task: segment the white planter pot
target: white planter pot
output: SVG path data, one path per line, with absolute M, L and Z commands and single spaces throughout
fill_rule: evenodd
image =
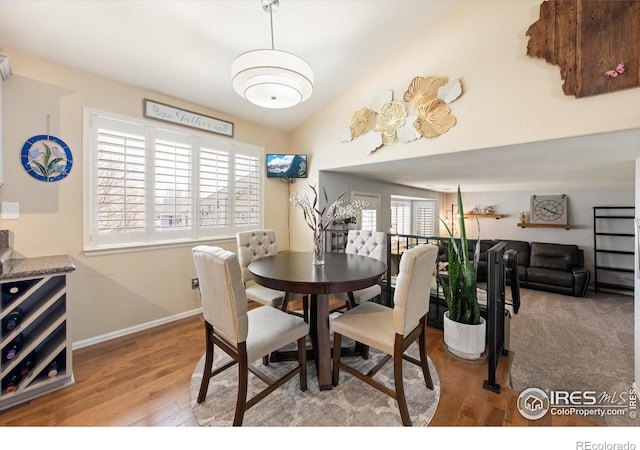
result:
M 474 325 L 462 324 L 449 319 L 449 311 L 444 312 L 444 341 L 451 353 L 461 358 L 471 360 L 479 359 L 484 351 L 486 344 L 486 322 L 483 317 L 480 324 Z

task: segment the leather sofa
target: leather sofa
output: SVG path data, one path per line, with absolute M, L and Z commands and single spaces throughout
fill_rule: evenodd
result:
M 531 242 L 512 240 L 481 240 L 477 277 L 477 281 L 486 281 L 487 271 L 487 251 L 497 243 L 505 241 L 507 250 L 512 249 L 518 253 L 518 277 L 520 286 L 524 288 L 541 290 L 579 297 L 585 297 L 590 280 L 590 273 L 584 266 L 584 252 L 577 245 Z M 439 259 L 443 262 L 448 261 L 448 240 L 441 240 L 440 245 Z M 469 249 L 469 258 L 473 260 L 474 251 L 477 241 L 468 239 Z

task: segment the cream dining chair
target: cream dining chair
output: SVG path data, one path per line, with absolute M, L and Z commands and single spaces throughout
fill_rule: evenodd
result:
M 345 249 L 345 253 L 366 256 L 377 259 L 386 264 L 387 262 L 387 256 L 386 233 L 377 231 L 365 230 L 349 230 Z M 382 291 L 380 284 L 375 284 L 371 286 L 357 291 L 336 295 L 336 297 L 347 301 L 347 308 L 352 308 L 360 304 L 380 296 Z
M 306 337 L 309 331 L 309 325 L 300 318 L 283 312 L 276 308 L 260 307 L 247 312 L 248 303 L 241 277 L 241 271 L 236 254 L 217 247 L 197 246 L 192 249 L 193 256 L 199 281 L 206 336 L 206 348 L 204 370 L 197 403 L 205 402 L 210 379 L 234 365 L 238 364 L 238 391 L 233 426 L 242 426 L 245 411 L 299 373 L 300 389 L 305 392 L 307 388 L 306 353 Z M 297 341 L 298 365 L 277 380 L 272 380 L 255 368 L 252 363 L 284 346 Z M 266 388 L 247 401 L 247 387 L 249 370 L 267 384 Z M 233 361 L 213 371 L 214 344 L 229 355 Z
M 390 308 L 374 302 L 366 302 L 333 319 L 331 323 L 334 334 L 332 385 L 337 386 L 339 382 L 339 370 L 342 369 L 396 400 L 398 405 L 403 425 L 410 426 L 411 421 L 404 392 L 402 365 L 403 359 L 420 366 L 428 389 L 434 389 L 429 369 L 426 346 L 426 321 L 429 308 L 429 297 L 431 281 L 438 251 L 437 246 L 426 244 L 416 246 L 404 252 L 401 258 L 396 286 L 394 293 L 394 307 Z M 341 340 L 343 335 L 386 354 L 370 373 L 365 374 L 341 361 Z M 390 389 L 380 382 L 374 379 L 375 374 L 392 358 L 394 363 L 394 380 L 395 390 Z M 418 339 L 420 361 L 403 353 Z
M 265 257 L 278 254 L 275 231 L 269 229 L 259 230 L 254 230 L 237 233 L 236 237 L 239 261 L 242 272 L 242 280 L 245 286 L 248 299 L 269 306 L 278 307 L 287 312 L 289 301 L 302 297 L 303 313 L 291 312 L 304 318 L 305 322 L 308 322 L 308 294 L 291 293 L 279 291 L 262 286 L 253 281 L 253 277 L 248 268 L 249 264 L 253 261 Z

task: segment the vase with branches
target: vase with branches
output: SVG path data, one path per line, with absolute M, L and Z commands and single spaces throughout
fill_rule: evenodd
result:
M 339 195 L 333 203 L 329 204 L 326 189 L 323 188 L 324 205 L 321 209 L 318 189 L 314 186 L 309 185 L 313 193 L 313 197 L 311 200 L 306 192 L 297 193 L 290 197 L 289 202 L 293 207 L 301 209 L 306 223 L 313 232 L 313 264 L 320 265 L 324 264 L 324 241 L 325 231 L 333 224 L 339 221 L 343 220 L 356 218 L 363 208 L 367 207 L 367 203 L 360 201 L 354 201 L 348 202 L 343 199 L 346 191 Z

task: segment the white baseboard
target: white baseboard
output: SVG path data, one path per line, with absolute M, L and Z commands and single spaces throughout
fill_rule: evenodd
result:
M 162 325 L 178 320 L 202 313 L 202 308 L 198 308 L 193 310 L 188 311 L 156 320 L 120 330 L 98 336 L 88 339 L 72 343 L 72 350 L 75 350 L 93 345 L 111 340 Z

